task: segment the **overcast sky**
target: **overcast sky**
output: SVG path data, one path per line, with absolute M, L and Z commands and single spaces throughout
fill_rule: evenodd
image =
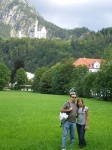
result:
M 28 0 L 36 9 L 39 14 L 47 21 L 49 21 L 60 27 L 68 29 L 72 29 L 78 27 L 86 27 L 91 30 L 97 31 L 102 29 L 103 28 L 112 27 L 112 0 Z

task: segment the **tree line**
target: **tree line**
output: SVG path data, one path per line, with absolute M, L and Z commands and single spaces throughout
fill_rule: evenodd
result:
M 79 97 L 94 98 L 103 99 L 101 100 L 111 101 L 112 99 L 112 62 L 110 61 L 102 61 L 101 67 L 99 71 L 93 73 L 88 71 L 88 68 L 85 66 L 79 66 L 77 67 L 73 66 L 73 59 L 64 59 L 53 66 L 49 68 L 47 67 L 40 67 L 35 70 L 35 74 L 34 79 L 33 81 L 29 81 L 26 75 L 25 69 L 21 67 L 17 69 L 12 83 L 16 83 L 16 86 L 12 88 L 15 90 L 20 90 L 22 85 L 30 84 L 32 87 L 33 92 L 37 92 L 47 94 L 49 94 L 68 95 L 71 89 L 76 92 Z M 2 64 L 0 64 L 0 90 L 3 90 L 4 87 L 8 86 L 11 81 L 11 72 L 6 65 Z
M 34 82 L 30 84 L 32 84 L 33 91 L 38 92 L 44 93 L 59 94 L 68 94 L 71 87 L 77 90 L 78 96 L 89 97 L 96 96 L 103 99 L 111 99 L 111 90 L 109 86 L 111 85 L 111 74 L 112 46 L 112 27 L 107 29 L 103 29 L 94 34 L 94 32 L 76 40 L 75 37 L 72 37 L 72 40 L 67 41 L 63 41 L 58 39 L 51 40 L 45 39 L 39 39 L 21 38 L 23 39 L 13 38 L 6 40 L 0 39 L 0 63 L 5 64 L 7 68 L 4 72 L 8 69 L 8 77 L 2 80 L 3 74 L 6 74 L 1 72 L 1 81 L 3 84 L 1 82 L 1 90 L 9 82 L 14 83 L 15 82 L 19 83 L 18 79 L 20 78 L 16 75 L 19 69 L 24 68 L 17 74 L 24 74 L 23 71 L 31 72 L 35 74 Z M 84 56 L 94 58 L 102 58 L 105 62 L 105 67 L 101 67 L 100 71 L 92 74 L 87 72 L 89 71 L 83 66 L 75 67 L 72 65 L 75 60 L 80 57 L 86 57 Z M 27 78 L 20 84 L 28 84 Z M 8 82 L 4 82 L 2 81 L 8 80 Z M 19 84 L 16 88 L 19 89 Z M 9 73 L 10 75 L 10 81 L 9 78 Z M 105 92 L 105 96 L 103 95 Z M 105 85 L 104 82 L 102 82 L 105 81 Z M 91 87 L 90 85 L 91 82 Z M 108 82 L 108 87 L 107 85 Z M 102 83 L 102 88 L 101 86 Z

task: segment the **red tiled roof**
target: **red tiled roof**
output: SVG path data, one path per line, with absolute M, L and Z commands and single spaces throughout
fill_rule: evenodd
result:
M 98 62 L 100 64 L 101 63 L 101 59 L 97 59 L 89 58 L 80 58 L 76 60 L 73 64 L 73 65 L 77 66 L 82 65 L 83 66 L 84 65 L 88 67 L 91 65 L 92 65 L 96 62 Z

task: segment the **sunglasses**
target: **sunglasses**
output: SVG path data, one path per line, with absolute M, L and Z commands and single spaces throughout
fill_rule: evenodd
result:
M 72 96 L 72 98 L 77 98 L 73 96 Z

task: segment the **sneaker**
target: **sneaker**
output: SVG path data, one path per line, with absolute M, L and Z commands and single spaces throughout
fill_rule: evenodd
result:
M 64 148 L 62 148 L 62 150 L 67 150 Z

